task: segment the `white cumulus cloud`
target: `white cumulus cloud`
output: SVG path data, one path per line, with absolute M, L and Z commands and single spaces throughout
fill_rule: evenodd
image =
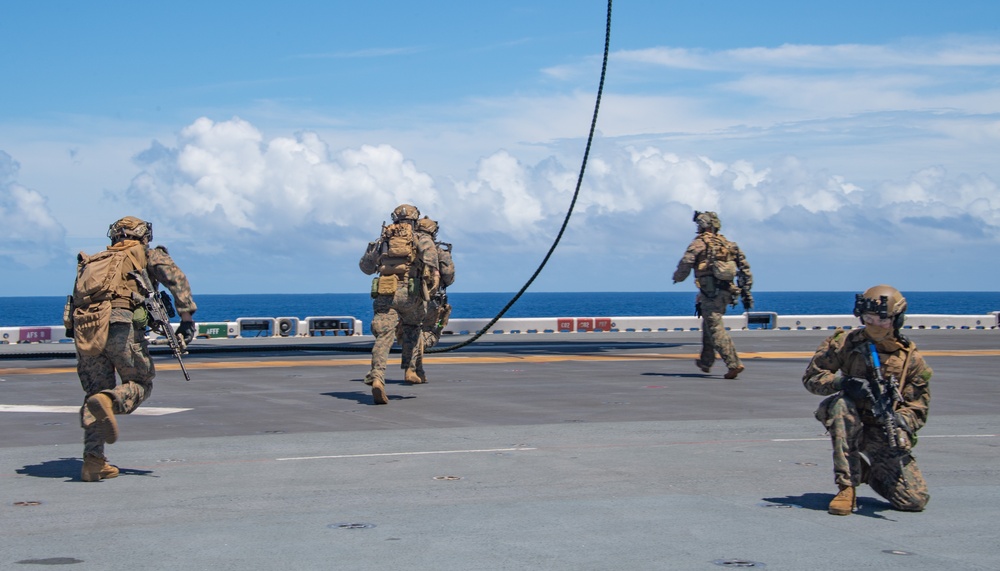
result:
M 45 197 L 37 191 L 25 187 L 17 182 L 19 164 L 6 152 L 0 150 L 0 259 L 5 258 L 17 264 L 31 268 L 41 267 L 65 255 L 65 229 L 52 215 Z

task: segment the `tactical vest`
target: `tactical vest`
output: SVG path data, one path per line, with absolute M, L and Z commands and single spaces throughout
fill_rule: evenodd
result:
M 78 268 L 72 298 L 72 321 L 74 336 L 78 350 L 85 355 L 99 354 L 105 347 L 112 308 L 133 309 L 133 293 L 138 294 L 138 287 L 128 275 L 133 270 L 144 268 L 147 262 L 146 248 L 142 243 L 134 240 L 125 240 L 111 246 L 106 251 L 90 256 L 82 252 L 78 253 Z

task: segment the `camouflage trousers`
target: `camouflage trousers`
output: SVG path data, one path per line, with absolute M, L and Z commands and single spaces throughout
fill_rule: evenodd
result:
M 838 486 L 856 486 L 865 482 L 896 509 L 906 511 L 922 511 L 929 500 L 927 485 L 908 446 L 909 439 L 903 434 L 901 439 L 904 443 L 905 452 L 899 452 L 890 447 L 883 427 L 873 422 L 864 422 L 854 402 L 838 393 L 823 400 L 816 412 L 816 417 L 827 429 L 832 439 L 835 482 Z M 868 459 L 867 464 L 862 454 Z
M 720 291 L 713 298 L 702 293 L 698 295 L 697 301 L 702 319 L 702 349 L 699 362 L 706 367 L 710 367 L 714 364 L 717 352 L 729 369 L 734 369 L 743 365 L 736 351 L 731 338 L 724 326 L 723 319 L 727 308 L 732 302 L 732 295 L 727 292 Z
M 406 286 L 398 287 L 394 295 L 379 295 L 373 302 L 374 314 L 370 330 L 376 339 L 372 350 L 371 369 L 365 379 L 366 384 L 371 384 L 376 379 L 384 381 L 388 357 L 397 334 L 397 327 L 401 325 L 402 346 L 408 348 L 408 356 L 403 358 L 409 363 L 411 368 L 420 360 L 416 358 L 418 350 L 421 350 L 420 335 L 421 330 L 420 325 L 426 314 L 425 301 L 418 295 L 410 295 Z
M 107 344 L 103 352 L 97 355 L 87 356 L 77 354 L 77 372 L 85 394 L 84 401 L 94 394 L 103 393 L 112 398 L 114 414 L 129 414 L 150 396 L 155 370 L 150 357 L 144 331 L 133 326 L 131 322 L 122 323 L 112 322 L 109 327 Z M 91 454 L 104 457 L 104 441 L 93 427 L 95 419 L 85 406 L 81 406 L 81 425 L 84 430 L 84 455 Z M 116 371 L 121 380 L 120 386 L 116 380 Z
M 423 373 L 423 357 L 425 350 L 436 345 L 440 338 L 441 330 L 436 326 L 443 309 L 438 299 L 433 298 L 426 303 L 425 315 L 419 326 L 401 325 L 398 336 L 402 350 L 401 369 L 411 369 L 419 373 Z M 408 335 L 404 333 L 404 329 L 420 329 L 416 334 L 412 332 Z M 419 347 L 413 347 L 414 340 L 419 343 Z

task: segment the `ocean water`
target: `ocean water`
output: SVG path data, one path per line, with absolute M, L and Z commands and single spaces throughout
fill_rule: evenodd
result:
M 638 316 L 688 316 L 694 314 L 694 292 L 664 292 L 620 293 L 611 292 L 569 293 L 527 292 L 505 313 L 503 317 L 615 317 Z M 284 294 L 196 295 L 195 300 L 199 307 L 196 318 L 200 322 L 234 321 L 242 317 L 292 317 L 351 316 L 363 321 L 366 329 L 372 318 L 371 300 L 368 294 Z M 755 292 L 755 311 L 776 313 L 782 315 L 842 315 L 852 313 L 855 292 Z M 982 315 L 1000 310 L 1000 292 L 903 292 L 908 301 L 910 314 Z M 61 325 L 64 296 L 40 297 L 0 297 L 0 327 Z M 456 293 L 449 293 L 454 318 L 493 318 L 513 297 L 515 293 Z M 743 312 L 740 305 L 731 311 Z

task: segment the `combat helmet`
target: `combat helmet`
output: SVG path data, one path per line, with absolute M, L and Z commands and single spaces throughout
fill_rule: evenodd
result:
M 421 231 L 425 232 L 433 236 L 436 236 L 438 229 L 438 223 L 426 216 L 425 216 L 417 221 L 417 229 Z
M 907 308 L 907 301 L 897 289 L 891 286 L 882 284 L 874 286 L 868 289 L 862 294 L 857 294 L 853 314 L 860 319 L 864 313 L 873 313 L 884 319 L 893 318 L 893 329 L 898 331 L 903 325 Z
M 419 210 L 414 206 L 407 204 L 401 204 L 394 209 L 391 216 L 394 223 L 398 223 L 404 221 L 404 220 L 415 221 L 421 216 Z
M 698 233 L 709 232 L 707 231 L 718 232 L 721 228 L 721 222 L 717 214 L 711 211 L 705 211 L 703 212 L 695 211 L 693 219 L 698 228 Z
M 123 240 L 130 239 L 137 240 L 145 244 L 149 244 L 153 237 L 151 223 L 132 216 L 127 216 L 118 220 L 109 226 L 107 236 L 111 239 L 112 243 L 117 243 Z

